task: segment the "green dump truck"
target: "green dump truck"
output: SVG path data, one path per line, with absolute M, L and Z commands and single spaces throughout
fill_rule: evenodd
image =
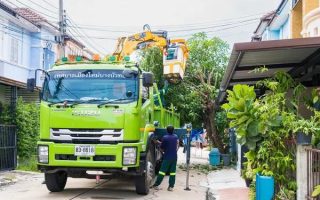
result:
M 119 175 L 126 175 L 134 177 L 137 194 L 148 194 L 149 188 L 153 181 L 161 160 L 161 153 L 153 139 L 155 130 L 163 128 L 170 124 L 179 127 L 179 115 L 171 111 L 164 109 L 157 87 L 153 82 L 153 74 L 149 72 L 144 72 L 132 63 L 110 63 L 83 62 L 79 63 L 67 63 L 55 66 L 50 70 L 43 73 L 45 78 L 41 92 L 40 115 L 40 139 L 38 143 L 38 168 L 44 173 L 46 186 L 52 192 L 63 191 L 68 177 L 83 178 L 107 178 Z M 36 79 L 28 79 L 28 87 L 32 89 L 35 85 Z

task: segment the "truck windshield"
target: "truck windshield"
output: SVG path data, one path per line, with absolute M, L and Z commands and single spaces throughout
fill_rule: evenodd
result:
M 62 102 L 64 101 L 96 103 L 110 101 L 114 103 L 126 103 L 136 101 L 138 97 L 138 80 L 137 75 L 133 75 L 129 79 L 122 74 L 123 70 L 66 70 L 64 71 L 53 71 L 49 73 L 45 80 L 43 90 L 42 100 L 54 103 Z

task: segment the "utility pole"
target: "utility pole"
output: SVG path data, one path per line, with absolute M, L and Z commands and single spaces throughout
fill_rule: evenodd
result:
M 66 23 L 65 18 L 66 18 L 65 14 L 65 10 L 63 8 L 63 0 L 59 0 L 59 24 L 60 40 L 60 47 L 61 57 L 65 57 L 65 41 L 66 27 Z

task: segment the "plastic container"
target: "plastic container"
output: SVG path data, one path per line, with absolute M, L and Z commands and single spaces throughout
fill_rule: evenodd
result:
M 307 145 L 311 144 L 312 136 L 311 134 L 307 135 L 302 132 L 298 132 L 297 135 L 297 144 L 302 145 Z
M 217 148 L 213 148 L 209 154 L 209 159 L 210 165 L 215 166 L 219 165 L 220 163 L 220 153 L 218 149 Z
M 258 174 L 256 174 L 256 200 L 272 200 L 274 196 L 274 178 L 271 176 L 262 176 Z
M 221 154 L 221 155 L 223 162 L 224 167 L 225 166 L 229 166 L 231 161 L 231 155 L 229 154 Z

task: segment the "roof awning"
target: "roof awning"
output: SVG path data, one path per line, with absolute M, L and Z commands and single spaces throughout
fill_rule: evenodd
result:
M 221 84 L 218 99 L 219 102 L 223 102 L 226 96 L 226 90 L 231 89 L 234 84 L 246 84 L 253 85 L 258 81 L 263 79 L 272 77 L 276 72 L 281 70 L 287 72 L 297 80 L 307 86 L 314 86 L 320 84 L 319 76 L 320 72 L 320 37 L 314 37 L 310 38 L 305 38 L 281 40 L 264 41 L 258 42 L 236 43 L 233 48 L 228 65 Z M 256 73 L 252 72 L 255 68 L 264 66 L 269 69 L 267 72 L 261 73 Z

